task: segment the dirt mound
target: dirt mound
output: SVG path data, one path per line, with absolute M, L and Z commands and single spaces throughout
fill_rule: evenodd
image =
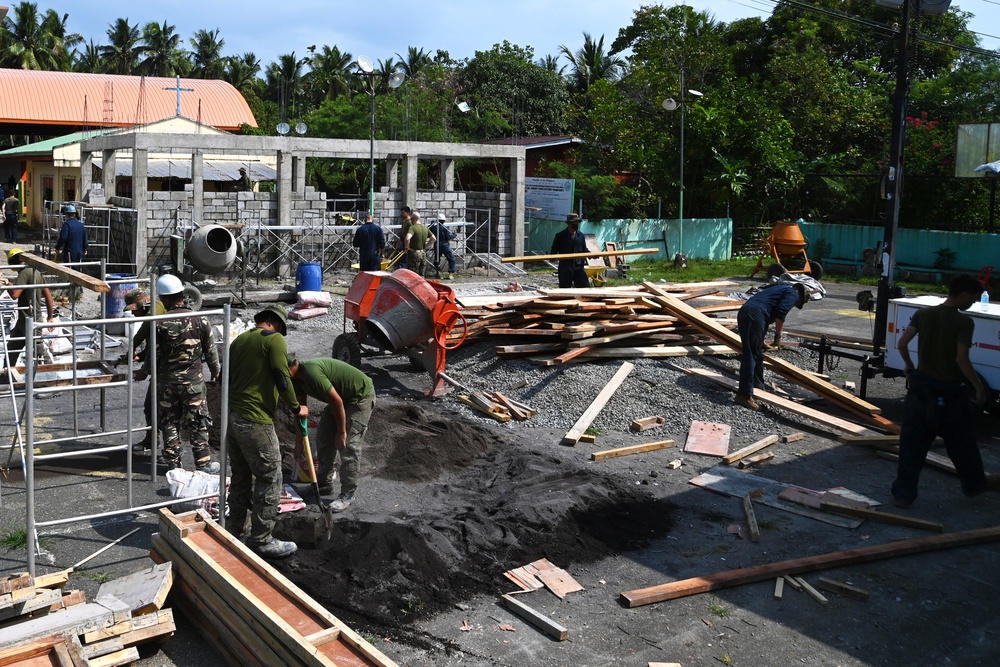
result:
M 406 501 L 384 498 L 383 511 L 362 521 L 338 516 L 331 546 L 324 550 L 309 548 L 317 512 L 312 506 L 305 512 L 281 516 L 276 533 L 284 539 L 295 539 L 303 546 L 292 560 L 279 565 L 292 580 L 337 614 L 362 619 L 376 626 L 394 628 L 439 611 L 476 593 L 494 594 L 512 589 L 502 572 L 544 556 L 561 567 L 598 560 L 614 552 L 639 548 L 670 531 L 674 507 L 649 497 L 628 484 L 591 473 L 574 462 L 565 461 L 527 443 L 505 443 L 504 447 L 493 446 L 496 436 L 476 425 L 458 420 L 445 422 L 418 407 L 398 406 L 375 418 L 366 443 L 366 458 L 372 461 L 380 489 L 395 489 Z

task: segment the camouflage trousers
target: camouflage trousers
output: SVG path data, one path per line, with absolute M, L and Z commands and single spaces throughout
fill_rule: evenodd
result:
M 375 403 L 375 392 L 353 403 L 345 403 L 345 413 L 348 423 L 346 449 L 340 452 L 340 461 L 341 495 L 353 497 L 358 485 L 362 441 L 368 427 Z M 328 405 L 322 412 L 317 431 L 317 436 L 319 455 L 319 472 L 318 476 L 320 485 L 331 484 L 337 451 L 334 443 L 339 426 Z
M 182 425 L 187 428 L 196 467 L 210 462 L 209 432 L 212 422 L 206 398 L 206 388 L 204 382 L 193 385 L 179 385 L 163 383 L 159 386 L 157 394 L 159 428 L 164 439 L 163 458 L 170 465 L 179 466 L 181 458 L 181 439 L 180 434 Z
M 414 250 L 412 249 L 407 252 L 406 260 L 408 269 L 422 276 L 424 275 L 426 268 L 426 250 Z
M 250 515 L 250 531 L 246 541 L 249 546 L 260 545 L 270 542 L 277 515 L 282 484 L 280 446 L 273 424 L 260 424 L 248 420 L 234 411 L 230 411 L 228 423 L 227 443 L 231 473 L 231 479 L 228 501 L 230 514 L 226 522 L 227 529 L 237 537 L 245 533 L 248 511 Z

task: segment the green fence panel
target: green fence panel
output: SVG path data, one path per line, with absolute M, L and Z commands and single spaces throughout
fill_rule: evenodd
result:
M 732 254 L 732 220 L 727 219 L 685 219 L 682 226 L 678 220 L 636 219 L 606 219 L 598 223 L 583 221 L 580 228 L 581 233 L 595 235 L 601 249 L 607 241 L 614 243 L 620 248 L 656 248 L 659 252 L 655 254 L 626 256 L 627 262 L 640 257 L 651 259 L 668 259 L 678 252 L 683 252 L 687 257 L 722 261 L 730 259 Z M 565 223 L 546 220 L 529 219 L 526 224 L 525 254 L 546 254 L 550 252 L 552 241 L 556 233 L 565 228 Z

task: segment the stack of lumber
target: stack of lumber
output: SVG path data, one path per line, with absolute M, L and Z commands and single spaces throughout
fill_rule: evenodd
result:
M 723 345 L 710 345 L 711 338 L 666 310 L 655 292 L 644 286 L 628 286 L 624 288 L 539 290 L 538 295 L 508 294 L 480 297 L 459 297 L 462 312 L 469 324 L 468 338 L 481 340 L 493 336 L 522 338 L 524 343 L 497 346 L 496 352 L 499 357 L 530 357 L 534 362 L 548 366 L 577 361 L 612 358 L 650 358 L 732 353 L 731 349 Z M 732 314 L 744 303 L 719 294 L 722 290 L 736 288 L 735 282 L 720 281 L 708 283 L 662 284 L 656 286 L 680 300 L 697 302 L 697 311 L 707 316 L 722 313 Z M 723 326 L 735 327 L 735 318 L 716 320 Z M 460 333 L 456 330 L 453 334 L 457 342 Z
M 236 538 L 213 522 L 203 510 L 176 515 L 163 508 L 160 512 L 160 532 L 153 536 L 153 559 L 162 562 L 171 561 L 177 573 L 177 601 L 205 637 L 231 665 L 236 666 L 362 665 L 388 667 L 396 664 L 264 561 L 251 552 Z
M 151 564 L 147 569 L 102 585 L 94 602 L 88 603 L 82 591 L 62 591 L 71 570 L 33 579 L 26 574 L 0 580 L 0 606 L 0 665 L 58 665 L 62 667 L 107 667 L 130 664 L 139 659 L 137 645 L 162 641 L 173 634 L 175 627 L 171 609 L 161 609 L 172 582 L 172 570 L 168 564 L 159 566 Z
M 514 419 L 518 421 L 525 421 L 536 414 L 537 410 L 525 404 L 508 397 L 500 392 L 473 391 L 468 394 L 457 395 L 459 401 L 496 420 L 504 423 Z

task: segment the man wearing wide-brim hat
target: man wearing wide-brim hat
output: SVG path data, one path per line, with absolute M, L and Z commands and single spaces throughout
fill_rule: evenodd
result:
M 552 245 L 551 254 L 560 254 L 583 253 L 587 252 L 584 235 L 578 231 L 582 219 L 575 213 L 570 213 L 566 220 L 567 228 L 555 235 Z M 574 287 L 585 288 L 589 285 L 585 267 L 585 260 L 580 258 L 559 260 L 558 265 L 559 288 L 569 288 Z
M 258 555 L 268 558 L 279 558 L 291 555 L 297 548 L 295 543 L 275 539 L 272 534 L 277 516 L 282 482 L 280 448 L 273 422 L 279 397 L 299 419 L 309 416 L 307 406 L 298 402 L 289 372 L 286 341 L 284 337 L 287 332 L 287 313 L 281 305 L 269 305 L 253 316 L 257 327 L 238 336 L 230 347 L 228 446 L 232 477 L 229 496 L 229 529 L 236 536 L 245 534 L 247 514 L 250 513 L 250 528 L 245 539 L 246 545 Z

